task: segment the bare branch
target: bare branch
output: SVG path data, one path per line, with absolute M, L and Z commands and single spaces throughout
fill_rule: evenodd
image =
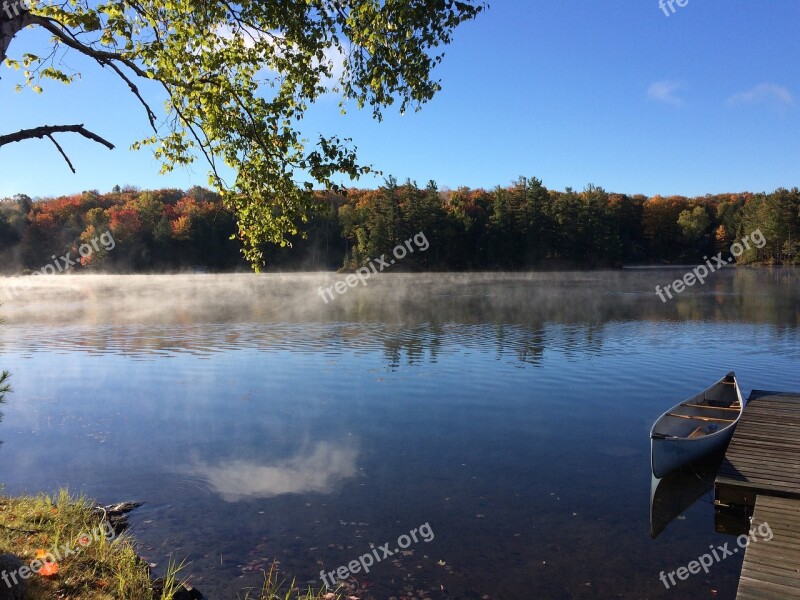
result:
M 67 163 L 73 174 L 77 172 L 76 171 L 70 160 L 62 148 L 55 139 L 49 134 L 45 137 L 48 137 L 56 147 L 59 151 Z
M 54 133 L 77 133 L 86 138 L 101 144 L 110 149 L 114 148 L 113 144 L 96 134 L 88 130 L 81 124 L 75 125 L 61 125 L 43 126 L 21 130 L 15 133 L 0 136 L 0 147 L 12 143 L 35 138 L 42 139 L 46 137 L 52 139 L 51 135 Z
M 104 66 L 106 65 L 113 69 L 127 84 L 132 93 L 136 96 L 146 111 L 147 117 L 154 132 L 158 132 L 156 125 L 156 115 L 148 104 L 141 95 L 138 88 L 122 71 L 117 65 L 110 61 L 98 61 Z

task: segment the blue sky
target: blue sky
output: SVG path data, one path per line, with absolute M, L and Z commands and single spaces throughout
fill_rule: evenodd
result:
M 667 17 L 656 0 L 494 0 L 489 11 L 459 30 L 438 73 L 445 89 L 420 112 L 401 115 L 390 109 L 381 124 L 366 111 L 339 116 L 336 98 L 325 98 L 309 114 L 303 129 L 310 135 L 337 133 L 354 139 L 362 161 L 400 179 L 411 178 L 422 184 L 433 178 L 441 186 L 493 187 L 507 184 L 521 175 L 539 177 L 549 189 L 582 188 L 590 182 L 615 192 L 671 195 L 770 190 L 800 185 L 800 69 L 796 68 L 800 53 L 800 4 L 793 0 L 690 0 Z M 82 71 L 82 79 L 68 87 L 49 82 L 43 95 L 13 92 L 14 74 L 0 66 L 0 133 L 42 124 L 83 123 L 118 146 L 113 152 L 76 136 L 62 135 L 59 139 L 78 171 L 74 176 L 50 142 L 32 140 L 0 147 L 0 197 L 22 192 L 34 196 L 67 194 L 89 189 L 109 190 L 116 184 L 151 188 L 207 185 L 206 168 L 201 162 L 163 177 L 149 151 L 131 152 L 127 147 L 148 132 L 145 115 L 120 80 L 76 56 L 67 55 L 67 63 Z M 11 45 L 12 56 L 40 47 L 44 38 L 35 31 L 25 31 Z M 362 179 L 358 186 L 374 187 L 380 180 Z

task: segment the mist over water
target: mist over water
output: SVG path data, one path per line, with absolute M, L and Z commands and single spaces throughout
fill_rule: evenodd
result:
M 75 327 L 130 325 L 164 332 L 167 338 L 200 325 L 213 339 L 216 325 L 224 328 L 246 324 L 315 327 L 356 322 L 368 340 L 375 333 L 371 327 L 421 326 L 431 330 L 440 325 L 494 325 L 531 327 L 544 324 L 595 325 L 618 321 L 701 321 L 734 319 L 754 323 L 797 324 L 796 288 L 797 274 L 794 268 L 767 270 L 742 268 L 716 273 L 702 286 L 691 288 L 664 304 L 654 292 L 656 285 L 664 285 L 684 274 L 678 269 L 552 273 L 412 274 L 382 274 L 325 302 L 318 291 L 346 278 L 328 273 L 250 275 L 76 275 L 17 278 L 0 278 L 0 299 L 3 318 L 11 325 Z M 145 346 L 159 343 L 159 338 L 135 340 Z
M 5 294 L 16 278 L 0 279 L 0 367 L 13 371 L 13 389 L 0 424 L 0 479 L 11 493 L 69 487 L 105 502 L 140 500 L 147 504 L 133 515 L 133 530 L 145 558 L 164 566 L 170 553 L 190 561 L 187 571 L 208 597 L 228 599 L 260 580 L 259 571 L 275 557 L 286 574 L 319 586 L 319 569 L 331 570 L 427 521 L 437 537 L 377 566 L 361 580 L 371 587 L 362 597 L 386 598 L 413 590 L 410 597 L 454 597 L 630 598 L 710 595 L 733 597 L 740 563 L 732 559 L 668 592 L 658 580 L 659 571 L 677 568 L 726 538 L 713 533 L 713 511 L 706 501 L 695 505 L 656 540 L 649 540 L 649 426 L 664 409 L 735 369 L 744 389 L 800 390 L 798 272 L 791 269 L 726 269 L 664 304 L 653 290 L 684 275 L 680 270 L 506 274 L 380 274 L 325 303 L 317 292 L 344 277 L 323 273 L 281 275 L 63 276 L 30 278 L 31 288 Z

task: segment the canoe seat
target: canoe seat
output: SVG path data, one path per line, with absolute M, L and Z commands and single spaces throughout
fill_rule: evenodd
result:
M 667 413 L 666 417 L 667 416 L 675 417 L 679 418 L 695 420 L 704 421 L 710 421 L 727 422 L 731 423 L 737 421 L 734 419 L 728 419 L 709 417 L 700 416 L 684 415 L 673 413 Z
M 705 435 L 704 428 L 704 426 L 699 426 L 693 430 L 687 437 L 689 439 L 693 439 Z
M 708 409 L 728 411 L 732 411 L 739 412 L 740 408 L 736 407 L 722 406 L 715 406 L 707 404 L 683 403 L 682 402 L 681 406 L 696 408 Z

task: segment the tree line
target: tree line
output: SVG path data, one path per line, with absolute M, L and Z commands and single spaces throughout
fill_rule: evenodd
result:
M 533 268 L 594 268 L 638 264 L 666 265 L 699 260 L 728 250 L 733 242 L 759 229 L 767 243 L 763 248 L 750 248 L 737 259 L 739 263 L 800 264 L 800 190 L 782 188 L 770 193 L 717 194 L 691 198 L 617 194 L 589 184 L 584 190 L 549 191 L 539 179 L 522 177 L 511 185 L 490 190 L 461 188 L 454 190 L 441 189 L 433 182 L 422 188 L 409 179 L 402 184 L 390 177 L 379 189 L 315 193 L 311 218 L 293 223 L 292 234 L 284 244 L 264 244 L 260 249 L 269 270 L 354 269 L 391 251 L 394 246 L 422 231 L 431 244 L 427 252 L 410 254 L 396 269 L 417 270 L 513 270 Z M 162 272 L 185 270 L 219 272 L 249 269 L 242 253 L 241 226 L 216 193 L 196 186 L 187 191 L 168 189 L 149 191 L 116 187 L 109 194 L 89 191 L 74 195 L 34 200 L 23 194 L 0 200 L 0 257 L 4 273 L 33 271 L 69 251 L 75 259 L 79 245 L 108 231 L 116 242 L 113 250 L 79 258 L 75 269 L 122 272 Z

